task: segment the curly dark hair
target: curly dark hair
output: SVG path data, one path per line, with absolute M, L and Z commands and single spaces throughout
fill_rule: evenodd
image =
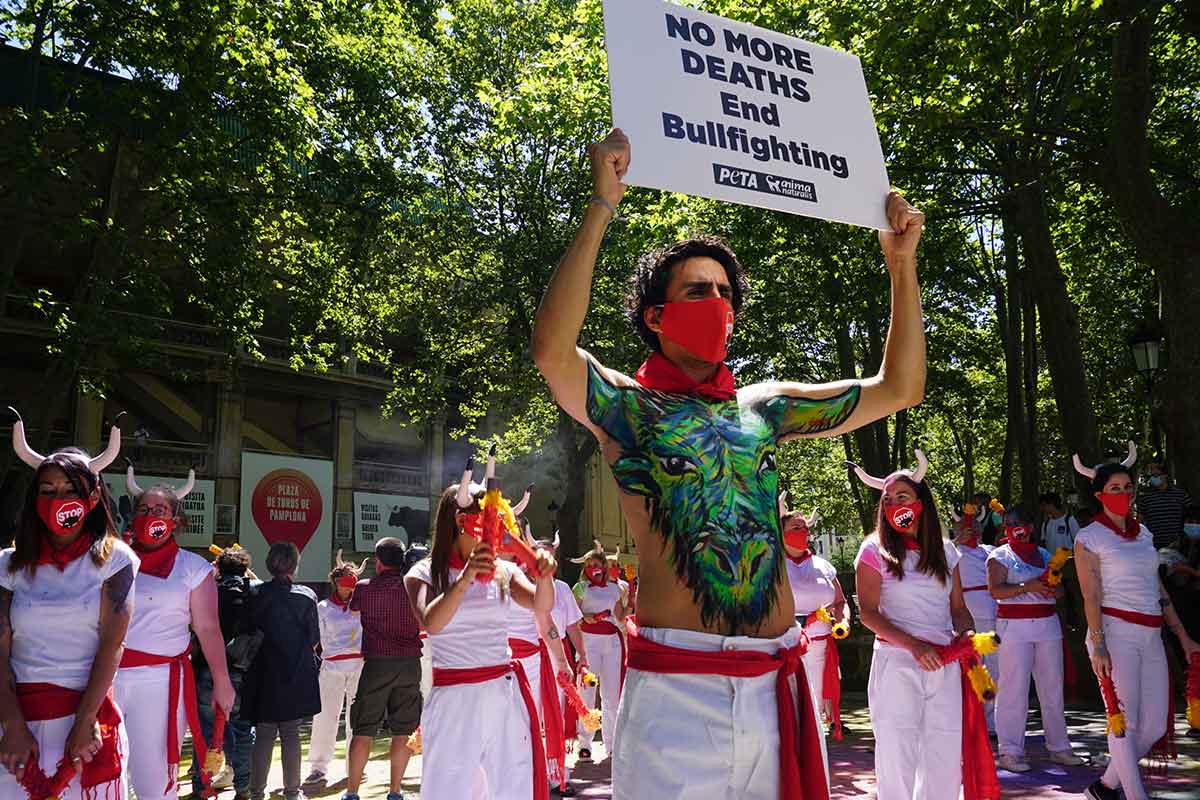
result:
M 625 314 L 642 339 L 655 351 L 662 350 L 657 334 L 647 327 L 644 317 L 645 309 L 666 303 L 666 291 L 671 279 L 674 266 L 694 257 L 706 257 L 714 259 L 723 266 L 732 290 L 731 304 L 735 314 L 739 314 L 750 291 L 744 269 L 737 257 L 723 240 L 714 236 L 704 235 L 680 241 L 666 247 L 647 252 L 639 258 L 631 279 L 625 301 Z

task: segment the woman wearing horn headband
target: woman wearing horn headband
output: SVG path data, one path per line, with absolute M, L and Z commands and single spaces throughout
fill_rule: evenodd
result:
M 928 465 L 923 453 L 916 449 L 917 469 L 897 471 L 881 480 L 853 466 L 863 483 L 881 492 L 876 529 L 864 542 L 856 558 L 856 582 L 862 623 L 877 634 L 868 685 L 868 697 L 875 740 L 875 767 L 879 800 L 957 800 L 962 787 L 966 800 L 1000 797 L 983 713 L 957 662 L 943 663 L 939 649 L 973 630 L 973 621 L 965 604 L 957 564 L 960 556 L 952 543 L 943 540 L 933 495 L 924 480 Z
M 1158 575 L 1158 559 L 1149 530 L 1138 523 L 1131 510 L 1136 484 L 1133 469 L 1137 450 L 1130 441 L 1128 456 L 1121 462 L 1086 468 L 1077 455 L 1073 458 L 1076 470 L 1090 481 L 1091 492 L 1099 508 L 1092 522 L 1080 530 L 1075 543 L 1075 556 L 1088 627 L 1088 649 L 1095 675 L 1103 682 L 1110 680 L 1126 722 L 1122 736 L 1120 730 L 1109 730 L 1108 743 L 1111 757 L 1104 774 L 1087 788 L 1086 795 L 1094 800 L 1117 800 L 1120 788 L 1127 800 L 1142 800 L 1148 797 L 1137 764 L 1170 729 L 1168 667 L 1160 630 L 1164 620 L 1179 640 L 1188 658 L 1200 648 L 1186 633 Z
M 610 580 L 607 555 L 602 544 L 597 539 L 594 543 L 594 548 L 571 562 L 583 565 L 581 578 L 574 591 L 583 616 L 581 624 L 591 668 L 598 678 L 602 712 L 601 734 L 606 754 L 612 756 L 617 713 L 626 673 L 626 647 L 621 628 L 624 622 L 621 587 L 616 581 Z M 581 729 L 577 744 L 580 759 L 590 759 L 594 733 Z M 597 687 L 585 687 L 582 691 L 585 703 L 595 709 Z
M 125 726 L 110 691 L 132 612 L 132 591 L 138 566 L 137 556 L 117 537 L 109 511 L 109 496 L 99 472 L 115 459 L 120 447 L 120 429 L 113 425 L 106 451 L 93 459 L 73 446 L 42 456 L 28 446 L 19 414 L 11 432 L 17 457 L 36 471 L 24 500 L 15 533 L 15 547 L 0 551 L 0 768 L 0 797 L 38 800 L 124 797 L 127 791 Z
M 981 542 L 984 521 L 990 512 L 986 506 L 978 508 L 967 502 L 961 515 L 952 508 L 950 514 L 955 523 L 954 541 L 959 553 L 958 569 L 963 588 L 964 598 L 977 630 L 984 631 L 994 630 L 996 625 L 997 602 L 989 593 L 987 559 L 995 547 Z M 998 653 L 991 653 L 981 658 L 992 676 L 999 674 Z M 989 732 L 995 732 L 995 703 L 989 703 L 984 707 Z
M 831 563 L 813 553 L 809 545 L 810 530 L 817 518 L 816 508 L 807 518 L 798 511 L 788 511 L 786 492 L 781 494 L 778 503 L 787 561 L 786 567 L 794 602 L 797 622 L 802 625 L 811 643 L 803 656 L 808 684 L 817 707 L 821 709 L 823 720 L 832 726 L 834 739 L 842 740 L 840 713 L 840 673 L 837 647 L 832 638 L 833 625 L 816 617 L 818 609 L 825 609 L 835 621 L 848 626 L 849 613 L 836 571 Z
M 351 599 L 358 579 L 366 564 L 366 559 L 359 565 L 344 561 L 340 548 L 336 555 L 335 564 L 329 575 L 331 590 L 328 598 L 319 602 L 317 606 L 321 643 L 321 668 L 318 677 L 322 709 L 313 719 L 308 755 L 310 774 L 304 781 L 305 785 L 323 783 L 333 755 L 343 706 L 346 710 L 347 770 L 349 775 L 350 740 L 354 737 L 349 710 L 355 697 L 363 667 L 362 641 L 363 635 L 359 612 L 351 609 Z
M 493 458 L 489 458 L 486 487 L 472 482 L 473 469 L 470 461 L 459 484 L 446 488 L 438 504 L 431 558 L 414 565 L 404 580 L 418 619 L 428 633 L 427 644 L 432 650 L 433 686 L 422 713 L 423 755 L 421 797 L 430 800 L 458 800 L 469 797 L 479 800 L 545 800 L 548 796 L 545 758 L 533 694 L 521 663 L 512 658 L 507 635 L 508 605 L 514 601 L 538 613 L 550 612 L 554 599 L 554 558 L 544 551 L 536 555 L 538 578 L 532 583 L 514 564 L 499 560 L 483 538 L 481 502 L 488 487 L 496 489 Z
M 1055 600 L 1064 594 L 1063 588 L 1050 586 L 1043 579 L 1052 555 L 1032 541 L 1035 528 L 1032 518 L 1023 507 L 1017 506 L 1007 512 L 1004 522 L 1005 544 L 995 548 L 987 560 L 987 576 L 990 593 L 999 604 L 996 631 L 1000 637 L 998 688 L 995 713 L 999 755 L 997 763 L 1000 768 L 1013 772 L 1028 772 L 1031 766 L 1024 759 L 1030 677 L 1034 677 L 1049 758 L 1052 762 L 1066 766 L 1078 766 L 1084 762 L 1071 749 L 1064 712 L 1064 684 L 1062 633 Z
M 191 633 L 193 629 L 213 676 L 213 703 L 228 716 L 236 698 L 225 660 L 225 646 L 219 626 L 217 591 L 213 571 L 207 559 L 179 547 L 175 536 L 186 528 L 187 519 L 182 502 L 194 486 L 194 472 L 190 472 L 186 483 L 177 489 L 164 485 L 139 487 L 131 464 L 127 470 L 126 485 L 135 506 L 130 526 L 133 548 L 141 560 L 140 575 L 135 588 L 134 612 L 125 641 L 125 648 L 114 684 L 115 700 L 124 713 L 130 744 L 130 783 L 139 800 L 178 797 L 177 779 L 184 729 L 190 729 L 198 763 L 203 764 L 207 753 L 201 729 L 190 652 Z

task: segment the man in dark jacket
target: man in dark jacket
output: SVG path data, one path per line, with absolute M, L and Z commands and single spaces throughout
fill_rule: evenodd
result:
M 276 734 L 280 737 L 285 800 L 301 798 L 301 752 L 299 730 L 301 720 L 320 712 L 319 661 L 315 651 L 321 642 L 316 596 L 309 588 L 293 583 L 300 561 L 300 552 L 291 542 L 276 542 L 270 546 L 266 566 L 273 579 L 258 587 L 249 605 L 250 621 L 264 636 L 243 687 L 242 716 L 256 724 L 256 736 L 252 764 L 251 800 L 260 800 L 264 797 Z
M 233 710 L 225 728 L 223 748 L 228 767 L 232 772 L 232 784 L 235 790 L 235 800 L 248 800 L 250 795 L 251 758 L 254 742 L 254 727 L 240 713 L 241 689 L 249 662 L 245 655 L 255 640 L 249 627 L 248 603 L 259 581 L 252 579 L 251 556 L 247 550 L 235 546 L 223 550 L 216 560 L 219 621 L 223 640 L 235 656 L 228 665 L 231 680 L 237 693 Z M 201 728 L 206 740 L 211 741 L 213 733 L 214 713 L 211 700 L 212 676 L 200 647 L 192 646 L 192 658 L 196 681 Z M 193 791 L 198 795 L 202 788 L 198 773 L 193 765 Z M 216 788 L 227 786 L 226 779 L 218 777 L 214 782 Z

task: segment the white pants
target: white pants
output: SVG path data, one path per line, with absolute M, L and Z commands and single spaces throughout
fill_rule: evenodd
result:
M 169 664 L 118 669 L 113 684 L 114 700 L 122 712 L 130 746 L 128 761 L 131 788 L 139 800 L 173 800 L 178 797 L 177 775 L 168 773 L 167 712 L 169 697 Z M 186 721 L 183 690 L 183 678 L 181 674 L 176 722 L 179 733 L 178 740 L 182 747 L 186 728 Z M 168 778 L 172 784 L 167 787 Z
M 596 674 L 599 682 L 598 688 L 601 701 L 602 716 L 601 733 L 606 753 L 610 756 L 614 753 L 616 724 L 621 695 L 621 680 L 622 652 L 620 634 L 605 635 L 584 632 L 583 636 L 590 669 Z M 596 708 L 597 687 L 581 688 L 582 697 L 589 708 Z M 594 736 L 593 732 L 584 731 L 581 724 L 577 746 L 590 748 Z
M 1000 682 L 1000 669 L 999 652 L 994 652 L 981 658 L 984 665 L 995 681 Z M 996 702 L 983 703 L 988 732 L 996 732 L 997 728 L 996 717 Z M 975 624 L 974 629 L 978 632 L 984 632 L 995 631 L 997 619 L 980 617 L 974 620 Z
M 344 706 L 346 711 L 347 769 L 348 775 L 349 742 L 353 735 L 350 719 L 350 708 L 356 695 L 363 664 L 361 658 L 346 662 L 323 662 L 319 675 L 321 711 L 313 717 L 308 757 L 311 771 L 327 773 L 334 751 L 339 724 Z
M 542 703 L 540 687 L 540 674 L 541 662 L 539 653 L 522 659 L 518 659 L 523 666 L 527 677 L 540 720 L 542 717 Z
M 909 652 L 886 645 L 874 651 L 868 685 L 869 708 L 875 740 L 875 766 L 877 785 L 877 800 L 958 800 L 961 786 L 962 723 L 961 673 L 957 662 L 934 672 L 923 671 Z
M 828 646 L 833 646 L 832 639 L 824 639 L 819 641 L 812 641 L 802 659 L 805 667 L 807 681 L 813 700 L 813 706 L 816 710 L 819 726 L 821 747 L 827 779 L 827 786 L 829 773 L 826 734 L 826 726 L 823 722 L 821 716 L 824 707 L 823 690 L 823 678 Z
M 1126 800 L 1144 800 L 1148 797 L 1137 764 L 1167 730 L 1168 721 L 1169 684 L 1168 667 L 1160 630 L 1123 621 L 1104 615 L 1103 623 L 1107 648 L 1111 658 L 1113 682 L 1126 717 L 1126 735 L 1120 738 L 1108 734 L 1110 761 L 1102 779 L 1107 787 L 1123 789 Z M 1092 646 L 1090 638 L 1087 643 L 1090 654 Z
M 420 794 L 422 800 L 528 800 L 532 795 L 532 748 L 529 718 L 515 675 L 510 674 L 483 683 L 433 687 L 425 702 L 422 714 L 422 780 Z
M 563 710 L 567 708 L 567 702 L 565 692 L 561 686 L 558 689 L 559 709 Z M 563 786 L 570 782 L 571 770 L 566 764 L 564 758 L 563 771 Z M 582 729 L 582 719 L 576 723 Z M 556 785 L 552 780 L 552 786 Z
M 716 675 L 684 675 L 662 674 L 629 669 L 617 724 L 616 748 L 612 764 L 612 800 L 658 800 L 706 798 L 737 798 L 741 800 L 778 800 L 780 788 L 778 711 L 775 672 L 752 678 L 733 678 Z M 771 653 L 798 644 L 801 630 L 797 627 L 774 639 L 731 637 L 674 629 L 641 628 L 640 635 L 657 643 L 698 651 L 745 650 Z M 801 769 L 823 769 L 823 765 L 801 765 Z
M 1062 639 L 1054 639 L 1037 642 L 1015 642 L 1004 639 L 999 650 L 1000 672 L 997 678 L 998 692 L 995 704 L 999 754 L 1021 758 L 1024 754 L 1030 678 L 1034 678 L 1045 736 L 1046 747 L 1051 753 L 1070 750 L 1064 708 Z
M 28 727 L 38 746 L 38 764 L 47 776 L 53 776 L 64 754 L 66 741 L 74 723 L 74 714 L 57 719 L 27 722 Z M 129 793 L 129 745 L 124 722 L 119 729 L 119 750 L 122 760 L 121 776 L 116 791 L 110 794 L 101 786 L 96 794 L 98 798 L 126 798 Z M 27 793 L 8 770 L 0 767 L 0 797 L 4 800 L 27 800 Z M 71 780 L 65 790 L 57 796 L 62 800 L 84 800 L 80 782 L 80 775 L 76 775 Z M 165 778 L 165 764 L 159 777 Z M 0 725 L 0 736 L 3 736 L 3 725 Z M 162 719 L 165 725 L 165 711 Z

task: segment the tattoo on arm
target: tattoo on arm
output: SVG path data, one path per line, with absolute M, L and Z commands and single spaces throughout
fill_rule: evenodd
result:
M 557 640 L 560 638 L 560 634 L 556 626 L 552 623 L 549 627 L 547 633 L 548 637 L 552 640 Z
M 106 581 L 104 585 L 113 613 L 119 613 L 130 611 L 129 602 L 129 594 L 134 584 L 134 574 L 131 566 L 126 566 Z

